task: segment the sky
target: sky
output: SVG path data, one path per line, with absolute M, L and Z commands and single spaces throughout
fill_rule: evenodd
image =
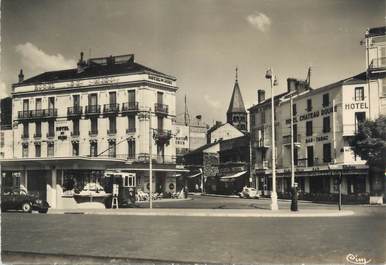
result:
M 177 93 L 177 118 L 183 118 L 184 98 L 186 94 L 189 113 L 192 119 L 197 115 L 202 115 L 204 121 L 211 125 L 216 119 L 224 123 L 235 80 L 235 68 L 238 67 L 238 79 L 246 109 L 257 103 L 257 89 L 266 89 L 266 96 L 270 97 L 269 83 L 264 77 L 266 68 L 271 67 L 280 82 L 274 93 L 280 93 L 286 90 L 286 79 L 290 77 L 306 79 L 308 66 L 312 68 L 311 87 L 317 88 L 364 71 L 365 67 L 365 49 L 359 44 L 367 28 L 385 25 L 385 0 L 364 1 L 360 0 L 201 0 L 63 0 L 59 1 L 43 0 L 1 0 L 1 49 L 0 98 L 9 95 L 12 83 L 16 83 L 19 70 L 23 68 L 25 79 L 46 71 L 74 68 L 82 50 L 87 58 L 134 53 L 137 62 L 162 72 L 176 77 L 179 89 Z

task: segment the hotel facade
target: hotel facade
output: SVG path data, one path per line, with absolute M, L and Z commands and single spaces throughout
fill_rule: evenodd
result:
M 77 68 L 44 73 L 25 80 L 22 70 L 19 75 L 19 82 L 13 84 L 12 101 L 12 128 L 1 131 L 13 141 L 5 140 L 5 152 L 1 163 L 3 182 L 24 188 L 31 193 L 35 192 L 48 201 L 52 208 L 71 208 L 79 206 L 74 191 L 81 190 L 88 184 L 93 183 L 98 187 L 105 186 L 109 183 L 108 172 L 130 172 L 136 188 L 148 193 L 151 185 L 154 192 L 175 192 L 179 187 L 177 176 L 187 171 L 176 164 L 175 129 L 177 78 L 159 72 L 135 62 L 133 55 L 114 56 L 84 60 L 82 52 Z M 153 182 L 149 184 L 149 166 L 150 156 L 153 163 Z
M 338 193 L 339 179 L 341 179 L 341 188 L 342 194 L 358 198 L 358 201 L 369 202 L 369 197 L 373 196 L 378 198 L 384 196 L 386 188 L 384 169 L 369 168 L 365 161 L 355 154 L 351 145 L 351 140 L 357 131 L 359 123 L 367 119 L 373 120 L 382 115 L 386 115 L 386 51 L 385 27 L 369 29 L 365 36 L 366 48 L 366 71 L 355 76 L 350 77 L 317 89 L 312 89 L 309 85 L 309 80 L 287 79 L 287 91 L 274 97 L 277 165 L 277 189 L 279 196 L 287 197 L 291 186 L 291 117 L 293 122 L 295 178 L 303 197 L 313 199 L 318 196 Z M 272 185 L 271 160 L 272 156 L 271 133 L 271 99 L 265 99 L 263 90 L 259 90 L 258 103 L 249 109 L 250 113 L 251 134 L 253 146 L 254 166 L 257 188 L 268 195 Z M 328 195 L 323 198 L 328 199 Z

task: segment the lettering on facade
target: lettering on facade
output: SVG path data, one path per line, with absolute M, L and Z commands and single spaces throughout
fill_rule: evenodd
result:
M 59 126 L 61 127 L 56 127 L 56 131 L 68 131 L 69 129 L 69 127 L 67 126 Z
M 318 136 L 314 138 L 312 137 L 306 138 L 306 143 L 311 143 L 315 141 L 318 142 L 324 141 L 328 140 L 328 135 L 323 135 L 325 136 Z
M 35 86 L 34 90 L 36 91 L 40 91 L 45 90 L 54 89 L 55 87 L 54 83 L 47 83 L 45 84 L 39 84 L 35 85 Z
M 108 77 L 103 77 L 95 79 L 89 81 L 89 85 L 100 85 L 113 84 L 119 82 L 119 80 L 118 78 Z
M 75 81 L 70 81 L 67 85 L 67 87 L 79 87 L 83 85 L 82 81 L 78 80 L 73 80 Z
M 314 119 L 320 116 L 324 116 L 329 114 L 333 112 L 337 112 L 337 105 L 333 106 L 319 110 L 300 115 L 299 117 L 299 121 L 304 121 L 312 119 Z M 293 122 L 297 124 L 298 120 L 297 116 L 294 116 L 293 118 Z M 291 119 L 287 119 L 286 122 L 286 124 L 290 124 L 291 123 Z
M 157 76 L 149 75 L 148 78 L 155 81 L 160 82 L 166 83 L 170 85 L 172 85 L 172 81 L 168 79 L 162 78 Z
M 58 136 L 58 140 L 62 140 L 63 141 L 67 139 L 67 137 L 66 132 L 69 131 L 69 127 L 67 126 L 58 126 L 57 128 L 56 126 L 56 131 L 61 133 Z
M 184 137 L 176 137 L 176 145 L 185 145 L 188 139 L 188 137 L 186 136 Z
M 367 103 L 365 102 L 361 102 L 363 103 L 353 103 L 345 104 L 345 108 L 346 110 L 355 109 L 368 109 Z

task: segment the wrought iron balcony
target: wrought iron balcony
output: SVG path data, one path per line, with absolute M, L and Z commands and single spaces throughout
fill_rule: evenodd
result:
M 107 130 L 107 134 L 110 135 L 114 135 L 118 132 L 117 131 L 116 129 L 109 129 L 111 130 Z
M 377 69 L 386 68 L 386 57 L 382 57 L 380 58 L 376 58 L 372 60 L 369 66 L 370 69 Z
M 291 135 L 286 135 L 282 137 L 284 138 L 283 139 L 282 144 L 285 145 L 291 145 Z M 293 139 L 294 144 L 299 144 L 301 140 L 301 135 L 299 134 L 295 135 L 294 136 L 294 141 Z
M 138 112 L 137 111 L 139 110 L 138 106 L 138 102 L 127 102 L 122 104 L 122 110 L 121 108 L 122 113 Z
M 21 137 L 23 139 L 29 139 L 29 134 L 28 133 L 26 134 L 22 134 Z
M 41 133 L 37 133 L 33 135 L 34 139 L 39 139 L 43 136 L 42 135 Z
M 92 130 L 90 131 L 89 132 L 89 136 L 90 136 L 94 137 L 98 135 L 98 130 Z
M 99 105 L 89 105 L 85 107 L 85 114 L 88 115 L 99 115 L 101 111 L 101 106 Z
M 55 137 L 55 132 L 48 132 L 46 135 L 47 139 L 51 139 Z
M 80 131 L 78 130 L 73 130 L 75 131 L 71 132 L 71 136 L 74 137 L 79 137 L 80 135 Z
M 168 113 L 168 105 L 163 104 L 159 103 L 155 103 L 155 112 L 156 114 L 160 114 L 167 115 Z
M 82 107 L 80 106 L 74 106 L 72 107 L 68 107 L 67 110 L 67 115 L 70 116 L 81 116 L 83 111 Z
M 132 134 L 136 132 L 136 128 L 130 128 L 126 129 L 126 134 Z
M 26 119 L 37 119 L 52 118 L 56 118 L 57 116 L 57 109 L 53 108 L 49 108 L 51 109 L 41 109 L 37 110 L 19 111 L 18 114 L 18 118 L 19 120 Z
M 104 104 L 103 111 L 104 114 L 111 114 L 118 113 L 119 111 L 119 104 L 115 103 L 113 104 Z
M 168 144 L 172 136 L 171 130 L 155 129 L 153 131 L 153 137 L 158 145 L 161 145 Z
M 18 118 L 19 120 L 23 119 L 27 119 L 31 118 L 31 111 L 18 111 Z

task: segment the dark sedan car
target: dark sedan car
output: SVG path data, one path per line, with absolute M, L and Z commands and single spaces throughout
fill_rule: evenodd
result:
M 29 194 L 22 190 L 16 189 L 7 189 L 2 191 L 1 198 L 1 211 L 14 210 L 21 210 L 24 212 L 32 212 L 32 210 L 38 211 L 40 213 L 47 213 L 49 206 L 47 202 L 42 200 L 35 196 Z

